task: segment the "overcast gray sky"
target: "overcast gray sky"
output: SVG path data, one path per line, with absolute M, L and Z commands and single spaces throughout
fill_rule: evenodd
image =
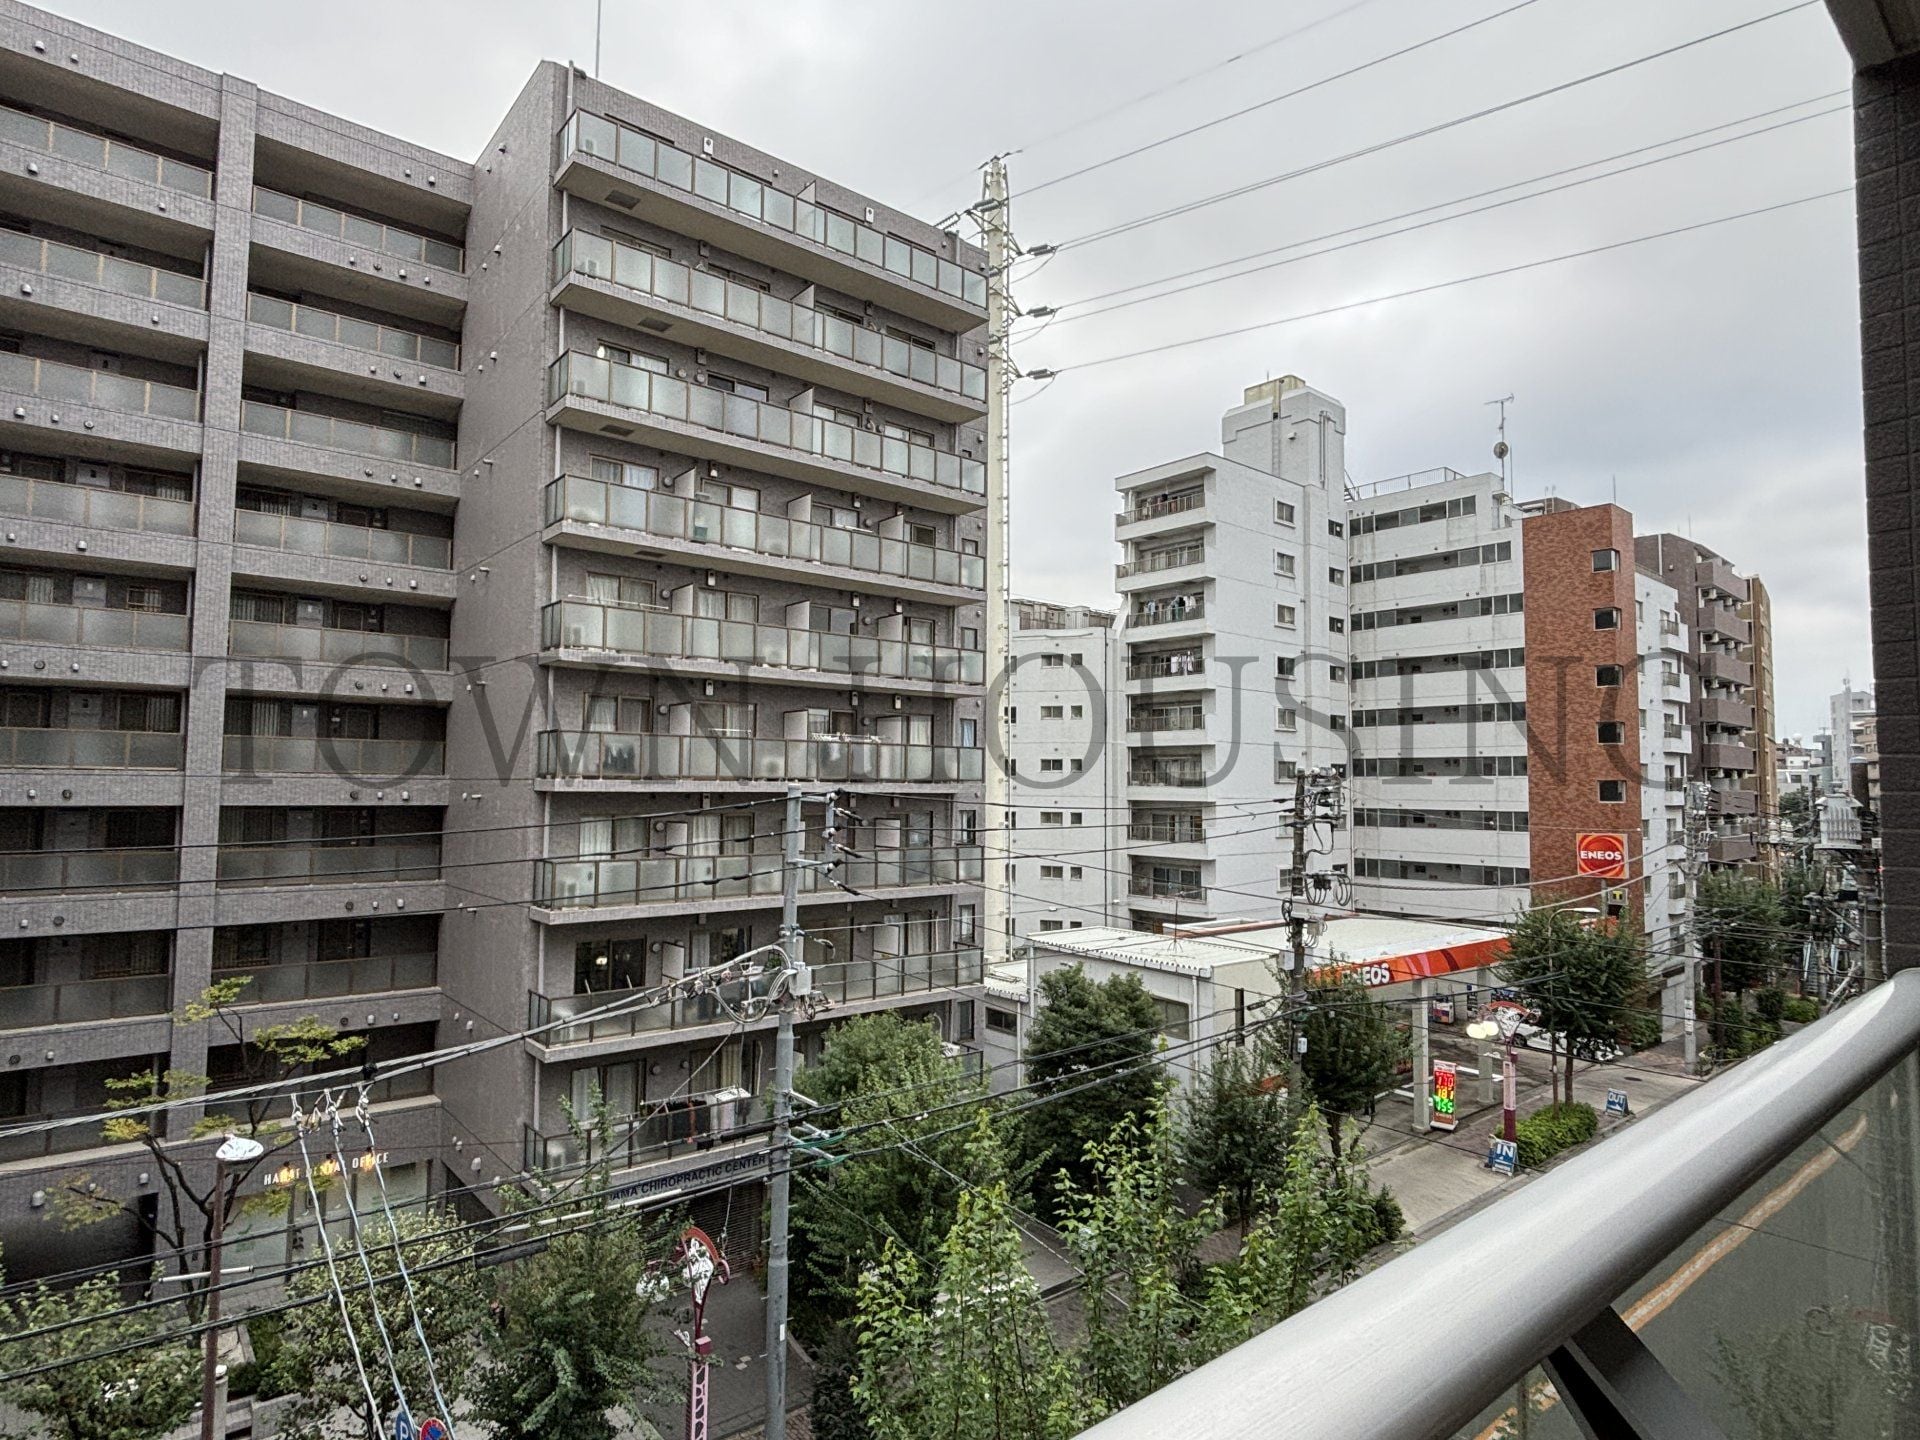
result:
M 1075 373 L 1088 360 L 1406 290 L 1835 190 L 1852 180 L 1848 117 L 1838 113 L 1545 197 L 1069 324 L 1073 311 L 1021 346 L 1020 364 L 1067 372 L 1015 412 L 1015 584 L 1022 592 L 1100 603 L 1111 598 L 1113 476 L 1218 444 L 1217 418 L 1249 382 L 1294 371 L 1348 404 L 1348 468 L 1357 482 L 1443 465 L 1470 471 L 1490 466 L 1495 397 L 1511 393 L 1515 492 L 1626 505 L 1641 529 L 1688 532 L 1768 580 L 1774 594 L 1781 730 L 1817 729 L 1829 691 L 1868 674 L 1853 208 L 1845 195 L 1668 239 Z M 1007 148 L 1015 190 L 1514 6 L 1518 0 L 1189 0 L 1178 7 L 993 0 L 939 6 L 870 0 L 705 0 L 695 7 L 606 0 L 602 72 L 609 82 L 935 220 L 978 195 L 973 166 Z M 1023 268 L 1021 304 L 1056 304 L 1455 199 L 1846 89 L 1850 70 L 1821 5 L 1506 112 Z M 1468 32 L 1193 137 L 1014 200 L 1014 227 L 1024 244 L 1058 241 L 1426 127 L 1777 10 L 1792 0 L 1535 0 Z M 455 155 L 472 158 L 538 58 L 592 60 L 594 0 L 334 0 L 324 8 L 227 0 L 54 0 L 53 10 Z M 1110 114 L 1112 108 L 1199 70 L 1202 77 Z M 1832 108 L 1828 99 L 1755 126 Z

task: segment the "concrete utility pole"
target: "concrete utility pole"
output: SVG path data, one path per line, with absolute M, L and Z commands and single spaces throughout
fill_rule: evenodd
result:
M 1708 843 L 1708 807 L 1712 788 L 1703 782 L 1689 784 L 1683 822 L 1685 848 L 1683 857 L 1688 905 L 1689 942 L 1686 946 L 1683 1006 L 1683 1042 L 1685 1062 L 1690 1072 L 1698 1061 L 1696 1002 L 1702 929 L 1699 911 L 1699 882 Z
M 783 848 L 781 945 L 784 964 L 771 992 L 778 1014 L 772 1081 L 773 1129 L 770 1150 L 770 1223 L 766 1309 L 766 1440 L 785 1440 L 787 1325 L 790 1271 L 789 1248 L 789 1218 L 792 1153 L 791 1121 L 794 1060 L 794 1010 L 810 987 L 804 956 L 804 939 L 798 924 L 797 904 L 803 816 L 801 790 L 790 785 L 786 797 Z
M 1307 772 L 1302 769 L 1296 769 L 1291 825 L 1292 831 L 1292 849 L 1288 907 L 1289 927 L 1293 953 L 1290 992 L 1295 997 L 1303 996 L 1307 987 L 1306 939 L 1307 918 L 1304 913 L 1307 816 Z
M 974 210 L 983 231 L 987 263 L 987 392 L 985 661 L 987 709 L 981 720 L 991 738 L 984 776 L 985 825 L 982 834 L 984 960 L 989 964 L 1010 952 L 1005 868 L 1013 820 L 1005 724 L 1010 643 L 1008 512 L 1008 427 L 1009 393 L 1013 377 L 1009 334 L 1013 308 L 1010 281 L 1013 246 L 1009 227 L 1007 174 L 1004 157 L 995 156 L 986 163 L 983 200 Z

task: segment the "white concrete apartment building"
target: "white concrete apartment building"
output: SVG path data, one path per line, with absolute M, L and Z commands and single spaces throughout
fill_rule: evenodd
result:
M 1686 676 L 1690 639 L 1680 617 L 1677 591 L 1646 571 L 1636 571 L 1636 637 L 1641 666 L 1639 722 L 1643 848 L 1648 859 L 1643 884 L 1643 903 L 1646 931 L 1662 944 L 1684 934 L 1687 921 L 1686 879 L 1679 862 L 1684 851 L 1686 800 L 1693 745 Z
M 1060 930 L 1100 927 L 1124 911 L 1128 825 L 1122 766 L 1125 711 L 1118 676 L 1118 645 L 1112 612 L 1017 599 L 1011 604 L 1010 671 L 1003 701 L 1012 828 L 1007 844 L 1008 934 L 1017 937 Z M 996 815 L 988 823 L 1009 823 Z
M 1503 918 L 1528 904 L 1530 876 L 1521 509 L 1505 491 L 1501 476 L 1439 470 L 1366 485 L 1350 506 L 1353 779 L 1350 790 L 1355 858 L 1354 904 L 1364 909 L 1459 918 Z
M 1832 739 L 1831 751 L 1823 781 L 1825 791 L 1844 790 L 1849 784 L 1852 764 L 1865 758 L 1864 732 L 1874 716 L 1875 701 L 1872 690 L 1856 688 L 1848 684 L 1829 698 L 1829 728 Z
M 1343 405 L 1291 375 L 1247 389 L 1243 402 L 1222 417 L 1222 453 L 1192 455 L 1118 478 L 1122 678 L 1128 828 L 1127 923 L 1138 930 L 1232 914 L 1265 918 L 1277 913 L 1289 842 L 1279 801 L 1291 798 L 1295 769 L 1347 762 L 1347 620 Z M 1344 827 L 1322 837 L 1308 870 L 1346 869 L 1351 852 Z

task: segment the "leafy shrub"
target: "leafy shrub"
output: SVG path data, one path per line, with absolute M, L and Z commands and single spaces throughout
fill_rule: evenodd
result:
M 1768 986 L 1754 991 L 1755 1008 L 1762 1019 L 1778 1023 L 1783 1017 L 1787 1000 L 1786 993 L 1776 986 Z
M 1377 1244 L 1383 1244 L 1400 1238 L 1406 1230 L 1403 1210 L 1397 1200 L 1383 1184 L 1374 1197 L 1374 1224 Z
M 1791 997 L 1786 1000 L 1782 1017 L 1783 1020 L 1801 1024 L 1811 1023 L 1819 1018 L 1819 1006 L 1813 999 L 1801 997 Z
M 1662 1018 L 1656 1007 L 1632 1010 L 1621 1027 L 1619 1039 L 1623 1047 L 1635 1051 L 1644 1050 L 1660 1044 L 1662 1037 Z
M 1518 1122 L 1517 1133 L 1519 1162 L 1523 1167 L 1536 1168 L 1563 1151 L 1590 1139 L 1597 1133 L 1598 1121 L 1594 1107 L 1583 1102 L 1565 1102 L 1544 1107 L 1529 1114 Z
M 1734 1056 L 1746 1057 L 1760 1052 L 1781 1038 L 1783 1031 L 1781 1021 L 1757 1015 L 1746 1015 L 1737 1012 L 1727 1020 L 1728 1051 Z

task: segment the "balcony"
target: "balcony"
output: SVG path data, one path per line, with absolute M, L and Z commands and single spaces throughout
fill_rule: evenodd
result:
M 1144 899 L 1198 903 L 1204 901 L 1206 894 L 1205 886 L 1198 881 L 1170 880 L 1134 875 L 1129 877 L 1127 889 L 1129 896 Z
M 439 879 L 442 847 L 437 836 L 427 841 L 359 840 L 301 841 L 253 845 L 221 844 L 217 850 L 216 883 L 229 887 L 358 883 L 366 885 Z
M 238 997 L 239 1005 L 270 1004 L 431 988 L 437 984 L 437 957 L 434 953 L 367 956 L 323 961 L 215 967 L 213 974 L 216 981 L 244 978 L 250 982 Z
M 1710 695 L 1698 700 L 1694 713 L 1695 722 L 1702 725 L 1711 724 L 1749 730 L 1754 726 L 1754 705 L 1741 700 Z
M 706 157 L 693 155 L 602 116 L 577 110 L 561 130 L 559 186 L 593 201 L 635 210 L 636 189 L 646 198 L 646 210 L 668 227 L 782 269 L 809 274 L 851 294 L 873 299 L 950 330 L 969 330 L 983 323 L 987 291 L 986 277 L 907 240 L 789 194 Z
M 77 1024 L 166 1015 L 170 1011 L 172 982 L 170 974 L 157 974 L 108 979 L 0 987 L 0 1029 L 25 1029 L 46 1025 Z
M 1746 745 L 1706 742 L 1700 746 L 1700 764 L 1703 769 L 1748 772 L 1753 770 L 1755 763 L 1755 751 Z
M 977 947 L 908 956 L 876 956 L 865 959 L 815 964 L 812 968 L 813 992 L 837 1004 L 854 1004 L 978 984 L 983 979 L 983 956 Z M 650 1036 L 707 1025 L 731 1023 L 731 1015 L 716 996 L 708 994 L 678 999 L 555 1029 L 535 1041 L 548 1047 Z M 540 1027 L 588 1012 L 611 1008 L 647 993 L 641 990 L 595 992 L 559 997 L 529 994 L 529 1027 Z
M 1205 547 L 1200 543 L 1141 553 L 1133 560 L 1116 566 L 1116 578 L 1122 579 L 1205 564 Z
M 1732 604 L 1714 604 L 1702 607 L 1696 620 L 1696 629 L 1702 636 L 1712 636 L 1744 645 L 1751 642 L 1752 630 L 1750 622 L 1740 616 Z
M 879 536 L 867 531 L 825 526 L 567 474 L 551 482 L 545 490 L 545 515 L 548 526 L 566 523 L 610 527 L 701 547 L 709 562 L 755 574 L 739 562 L 742 554 L 764 557 L 770 563 L 758 569 L 776 575 L 828 566 L 870 575 L 874 592 L 889 592 L 900 587 L 885 582 L 896 580 L 978 591 L 984 587 L 985 562 L 981 556 Z M 632 541 L 622 541 L 618 553 L 630 552 Z
M 256 185 L 253 195 L 253 213 L 397 259 L 425 264 L 458 273 L 464 271 L 464 249 L 460 245 L 405 230 L 309 200 L 302 200 Z
M 724 899 L 758 897 L 773 902 L 781 893 L 782 867 L 780 856 L 747 854 L 635 859 L 546 859 L 535 861 L 535 905 L 562 910 L 637 905 L 681 906 Z M 801 895 L 820 894 L 829 899 L 844 899 L 842 884 L 856 891 L 977 884 L 981 878 L 981 849 L 976 846 L 876 850 L 863 857 L 845 858 L 834 865 L 831 880 L 814 868 L 803 869 L 799 877 Z M 825 856 L 808 856 L 808 862 L 824 861 Z
M 955 785 L 982 780 L 983 752 L 976 748 L 884 742 L 872 737 L 812 737 L 804 739 L 756 739 L 750 737 L 547 731 L 540 734 L 536 775 L 548 779 L 603 781 L 806 781 Z
M 606 405 L 650 432 L 645 442 L 805 480 L 824 479 L 925 506 L 943 491 L 949 508 L 974 509 L 978 503 L 956 504 L 968 496 L 985 496 L 985 467 L 981 461 L 913 441 L 888 436 L 629 365 L 571 351 L 555 359 L 549 373 L 549 404 L 563 413 L 571 403 L 584 400 Z M 601 434 L 610 428 L 599 414 L 584 411 L 577 427 Z
M 247 297 L 247 318 L 252 323 L 317 340 L 343 345 L 412 364 L 460 370 L 460 348 L 457 343 L 272 297 L 250 292 Z
M 1191 679 L 1195 688 L 1205 685 L 1205 659 L 1200 653 L 1183 653 L 1164 656 L 1151 656 L 1131 661 L 1125 667 L 1125 678 L 1130 681 L 1165 679 Z
M 529 1126 L 525 1128 L 523 1162 L 528 1168 L 568 1174 L 590 1164 L 604 1163 L 616 1171 L 712 1150 L 717 1146 L 733 1146 L 764 1131 L 764 1122 L 754 1123 L 762 1104 L 746 1091 L 735 1089 L 641 1103 L 646 1111 L 613 1121 L 606 1131 L 591 1132 L 584 1147 L 572 1132 L 546 1133 Z
M 1200 788 L 1206 784 L 1204 768 L 1197 762 L 1190 765 L 1165 765 L 1130 768 L 1126 781 L 1130 787 Z
M 1746 602 L 1749 597 L 1748 581 L 1736 574 L 1731 566 L 1722 559 L 1714 558 L 1701 561 L 1695 566 L 1694 580 L 1701 589 L 1738 602 Z
M 1757 797 L 1753 791 L 1739 788 L 1723 788 L 1716 786 L 1711 790 L 1709 798 L 1709 813 L 1719 816 L 1744 816 L 1756 814 L 1758 806 Z
M 0 353 L 0 389 L 56 402 L 84 405 L 112 412 L 195 423 L 199 416 L 199 395 L 191 389 L 13 353 Z
M 438 637 L 241 620 L 233 620 L 229 629 L 229 656 L 344 665 L 360 665 L 445 672 L 448 667 L 448 639 Z
M 0 600 L 0 641 L 135 650 L 185 651 L 189 645 L 190 620 L 183 614 Z
M 1199 620 L 1206 618 L 1206 608 L 1204 600 L 1198 598 L 1177 603 L 1167 603 L 1156 609 L 1138 609 L 1128 615 L 1129 628 L 1149 628 Z
M 15 475 L 0 475 L 0 513 L 91 529 L 110 529 L 189 537 L 195 532 L 195 508 L 194 503 Z
M 611 652 L 649 661 L 696 660 L 856 677 L 967 685 L 983 684 L 984 653 L 952 647 L 681 615 L 660 610 L 571 600 L 552 603 L 543 609 L 543 646 L 547 649 Z
M 455 465 L 455 444 L 450 438 L 373 425 L 251 400 L 242 403 L 242 431 L 247 434 L 341 451 L 388 461 L 449 469 Z
M 1206 843 L 1205 824 L 1197 817 L 1160 820 L 1136 821 L 1128 823 L 1128 840 L 1138 843 L 1153 845 L 1194 845 Z
M 583 231 L 572 231 L 555 246 L 553 257 L 557 300 L 568 308 L 633 326 L 642 326 L 690 345 L 717 350 L 766 367 L 879 398 L 950 422 L 978 418 L 986 408 L 985 369 L 740 283 L 656 256 L 647 251 Z M 674 322 L 662 330 L 655 316 Z
M 1716 651 L 1706 651 L 1698 659 L 1698 672 L 1702 678 L 1739 686 L 1749 686 L 1752 682 L 1752 668 L 1750 664 L 1731 655 Z
M 205 283 L 196 277 L 72 245 L 9 231 L 0 231 L 0 263 L 52 278 L 72 281 L 131 298 L 155 301 L 202 310 L 206 308 Z M 0 119 L 10 112 L 0 111 Z
M 67 852 L 49 850 L 0 852 L 0 894 L 17 895 L 79 891 L 115 891 L 160 888 L 174 886 L 178 877 L 178 851 L 171 847 L 117 849 L 110 851 L 79 850 Z
M 1193 512 L 1205 508 L 1206 498 L 1204 490 L 1193 490 L 1181 494 L 1157 496 L 1153 498 L 1136 502 L 1116 515 L 1116 524 L 1123 525 L 1141 523 Z
M 213 172 L 200 166 L 155 154 L 121 141 L 0 106 L 0 140 L 98 169 L 120 178 L 153 184 L 202 199 L 212 199 Z
M 1920 1403 L 1906 1360 L 1915 1290 L 1913 1152 L 1902 1126 L 1917 1104 L 1915 1045 L 1920 1042 L 1920 976 L 1904 973 L 1655 1112 L 1638 1118 L 1449 1226 L 1440 1240 L 1422 1243 L 1085 1432 L 1084 1439 L 1313 1440 L 1328 1436 L 1850 1436 L 1920 1434 Z M 1461 1295 L 1478 1294 L 1494 1274 L 1503 1298 L 1475 1327 L 1468 1365 L 1456 1329 L 1409 1320 L 1448 1313 Z
M 1195 705 L 1152 711 L 1136 711 L 1129 715 L 1127 723 L 1128 732 L 1151 733 L 1201 730 L 1205 722 L 1202 707 Z
M 422 739 L 396 739 L 246 735 L 226 735 L 223 741 L 223 773 L 230 775 L 276 774 L 293 775 L 325 775 L 355 779 L 380 778 L 397 780 L 445 774 L 444 743 Z
M 1727 864 L 1747 863 L 1755 860 L 1758 852 L 1755 839 L 1750 834 L 1714 836 L 1710 838 L 1708 846 L 1708 858 L 1712 863 Z
M 178 733 L 85 729 L 0 727 L 0 769 L 25 770 L 137 770 L 178 771 L 184 765 L 184 737 Z
M 235 512 L 234 543 L 317 557 L 442 570 L 451 568 L 451 542 L 448 538 L 239 509 Z

